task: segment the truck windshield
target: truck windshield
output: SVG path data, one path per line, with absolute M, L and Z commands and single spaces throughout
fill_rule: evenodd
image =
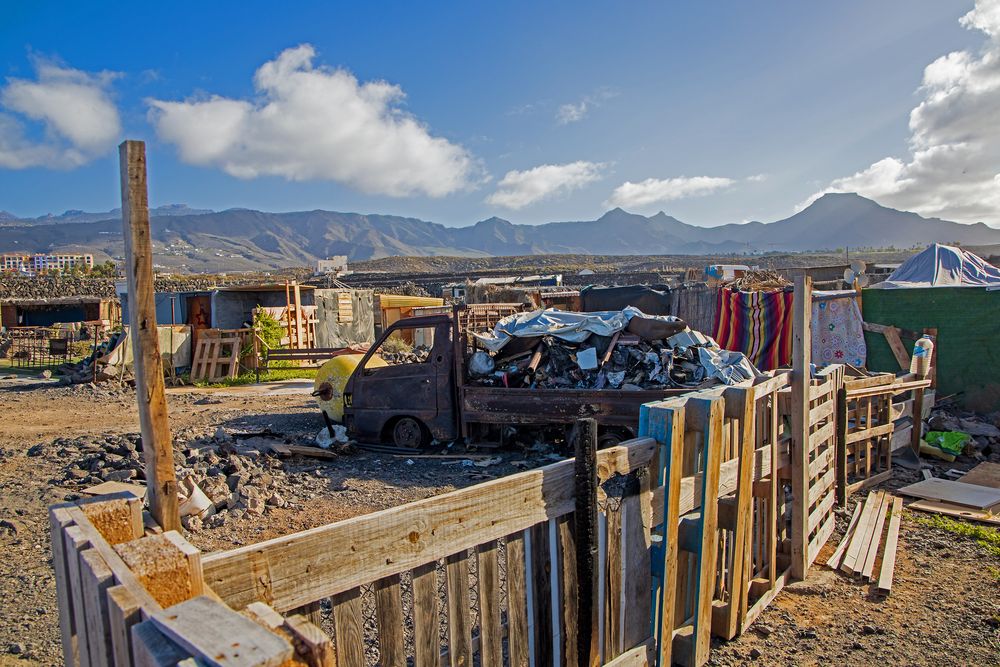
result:
M 405 364 L 411 364 L 428 363 L 434 343 L 434 327 L 415 327 L 398 329 L 382 342 L 375 352 L 375 356 L 387 365 L 391 366 Z M 370 362 L 365 373 L 377 372 L 377 367 L 373 367 Z

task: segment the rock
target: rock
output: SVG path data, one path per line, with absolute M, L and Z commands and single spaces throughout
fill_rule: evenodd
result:
M 1000 429 L 991 424 L 971 419 L 960 419 L 959 421 L 961 426 L 959 430 L 966 432 L 973 436 L 996 438 L 1000 438 Z
M 10 643 L 7 648 L 7 652 L 12 655 L 20 655 L 25 652 L 25 648 L 23 644 L 17 643 Z
M 767 637 L 773 633 L 773 628 L 766 624 L 755 624 L 754 627 L 755 632 L 763 637 Z
M 10 374 L 8 375 L 4 375 L 1 379 L 8 380 L 12 380 L 17 379 L 17 375 Z
M 35 457 L 40 456 L 44 453 L 44 446 L 41 444 L 37 444 L 27 449 L 27 456 L 31 457 Z
M 796 636 L 800 639 L 816 639 L 817 635 L 815 631 L 811 629 L 800 629 Z
M 267 504 L 277 507 L 283 507 L 286 503 L 283 497 L 277 493 L 273 493 L 267 500 Z
M 755 660 L 760 658 L 762 656 L 762 652 L 758 649 L 756 648 L 752 648 L 749 654 L 751 659 Z
M 23 523 L 16 520 L 4 519 L 0 521 L 0 532 L 7 532 L 14 535 L 25 532 L 25 527 Z
M 181 522 L 186 529 L 191 532 L 197 532 L 203 529 L 203 524 L 202 519 L 195 515 L 182 517 Z
M 219 426 L 216 430 L 214 436 L 215 440 L 222 442 L 230 442 L 230 436 L 223 426 Z
M 52 375 L 52 371 L 47 369 L 41 372 L 37 377 L 40 379 L 51 379 Z
M 258 515 L 263 515 L 265 510 L 265 502 L 259 497 L 246 498 L 246 511 L 251 514 Z
M 134 470 L 130 469 L 125 469 L 121 470 L 115 470 L 108 473 L 103 476 L 105 481 L 126 482 L 135 478 L 136 474 Z

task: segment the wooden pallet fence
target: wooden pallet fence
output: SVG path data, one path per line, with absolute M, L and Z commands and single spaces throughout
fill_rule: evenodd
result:
M 242 343 L 242 338 L 237 335 L 212 335 L 210 330 L 204 330 L 199 337 L 192 361 L 191 380 L 196 381 L 217 381 L 222 379 L 236 377 L 239 372 L 239 365 Z
M 786 519 L 793 507 L 786 500 L 790 464 L 789 439 L 781 395 L 788 392 L 789 374 L 781 374 L 750 384 L 705 390 L 643 406 L 639 432 L 658 441 L 657 470 L 658 487 L 653 490 L 654 552 L 654 623 L 659 663 L 705 664 L 712 634 L 729 639 L 741 633 L 767 607 L 788 580 L 789 531 Z M 826 400 L 836 400 L 827 393 Z
M 922 379 L 913 374 L 899 375 L 882 374 L 863 378 L 845 377 L 839 390 L 838 407 L 839 414 L 837 442 L 837 469 L 838 503 L 844 507 L 848 496 L 857 491 L 880 483 L 891 476 L 892 452 L 903 447 L 911 446 L 913 428 L 919 429 L 920 419 L 927 415 L 933 403 L 933 392 L 921 393 L 918 407 L 917 395 L 930 385 L 931 379 Z M 919 410 L 920 415 L 914 415 L 914 410 Z
M 450 665 L 500 665 L 504 637 L 510 665 L 577 664 L 577 574 L 574 535 L 574 461 L 566 461 L 390 509 L 204 557 L 204 580 L 227 604 L 237 609 L 261 600 L 283 614 L 329 601 L 339 666 L 365 665 L 365 610 L 374 590 L 375 638 L 381 656 L 394 656 L 381 664 Z M 649 520 L 652 496 L 648 472 L 656 442 L 645 437 L 596 453 L 600 484 L 598 664 L 643 657 L 650 646 Z M 402 628 L 413 628 L 405 637 Z
M 335 666 L 333 641 L 304 617 L 293 615 L 285 617 L 259 602 L 252 603 L 240 614 L 221 602 L 204 580 L 200 552 L 175 531 L 162 531 L 149 519 L 144 522 L 140 499 L 128 494 L 116 494 L 52 506 L 49 511 L 60 629 L 66 667 L 132 666 L 194 664 Z

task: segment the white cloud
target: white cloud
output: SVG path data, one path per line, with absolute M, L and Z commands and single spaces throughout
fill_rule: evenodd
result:
M 603 164 L 584 161 L 577 161 L 572 163 L 557 165 L 543 165 L 522 171 L 510 171 L 499 181 L 497 191 L 487 197 L 486 202 L 512 209 L 520 209 L 539 201 L 575 190 L 599 179 L 604 168 Z
M 559 125 L 563 125 L 579 121 L 584 119 L 592 109 L 598 107 L 606 101 L 617 96 L 618 92 L 609 88 L 601 88 L 593 93 L 584 97 L 578 103 L 568 103 L 559 106 L 556 111 L 556 120 Z
M 559 107 L 556 114 L 556 119 L 559 124 L 566 124 L 582 120 L 586 116 L 588 109 L 588 102 L 585 100 L 575 104 L 564 104 Z
M 71 168 L 84 164 L 113 148 L 122 133 L 119 115 L 110 93 L 110 83 L 117 75 L 107 72 L 92 74 L 39 59 L 34 62 L 36 76 L 34 80 L 10 78 L 0 94 L 0 167 L 14 169 L 34 167 Z M 24 120 L 41 125 L 41 138 L 35 139 L 29 133 Z
M 649 178 L 637 183 L 627 181 L 615 189 L 606 204 L 607 206 L 639 209 L 654 204 L 686 198 L 706 195 L 731 186 L 737 181 L 732 178 L 699 176 L 697 177 L 681 177 L 665 179 Z
M 347 70 L 313 66 L 315 51 L 310 44 L 288 49 L 258 69 L 253 80 L 259 99 L 242 100 L 213 96 L 206 100 L 167 101 L 150 100 L 150 118 L 160 138 L 177 146 L 181 159 L 190 164 L 219 167 L 235 177 L 247 179 L 273 174 L 291 180 L 329 180 L 343 183 L 365 193 L 398 196 L 421 194 L 438 197 L 469 187 L 482 175 L 478 162 L 461 146 L 430 134 L 426 126 L 400 108 L 404 93 L 400 87 L 380 80 L 361 83 Z
M 769 177 L 769 175 L 765 173 L 761 173 L 753 175 L 746 178 L 747 181 L 755 183 L 762 182 L 766 181 Z
M 960 19 L 964 27 L 981 31 L 988 36 L 980 52 L 958 51 L 940 57 L 925 68 L 921 89 L 923 99 L 910 113 L 909 158 L 885 157 L 853 175 L 837 179 L 802 203 L 800 209 L 827 192 L 855 192 L 889 206 L 967 223 L 981 221 L 1000 224 L 1000 0 L 978 0 L 974 9 Z

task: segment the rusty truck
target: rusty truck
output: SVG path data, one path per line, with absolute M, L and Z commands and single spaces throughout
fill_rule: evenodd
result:
M 525 440 L 544 435 L 550 443 L 552 438 L 567 437 L 571 427 L 579 418 L 590 417 L 598 421 L 600 446 L 609 446 L 634 436 L 642 404 L 687 391 L 683 389 L 634 390 L 476 386 L 466 379 L 466 365 L 476 346 L 468 333 L 475 323 L 481 329 L 517 308 L 517 304 L 480 304 L 455 308 L 453 312 L 401 319 L 384 331 L 356 367 L 343 388 L 344 423 L 350 436 L 360 441 L 390 443 L 398 447 L 419 448 L 433 441 L 448 442 L 460 439 L 506 444 L 513 436 Z M 418 345 L 424 353 L 408 362 L 377 366 L 370 361 L 376 357 L 393 358 L 394 341 L 402 339 Z

